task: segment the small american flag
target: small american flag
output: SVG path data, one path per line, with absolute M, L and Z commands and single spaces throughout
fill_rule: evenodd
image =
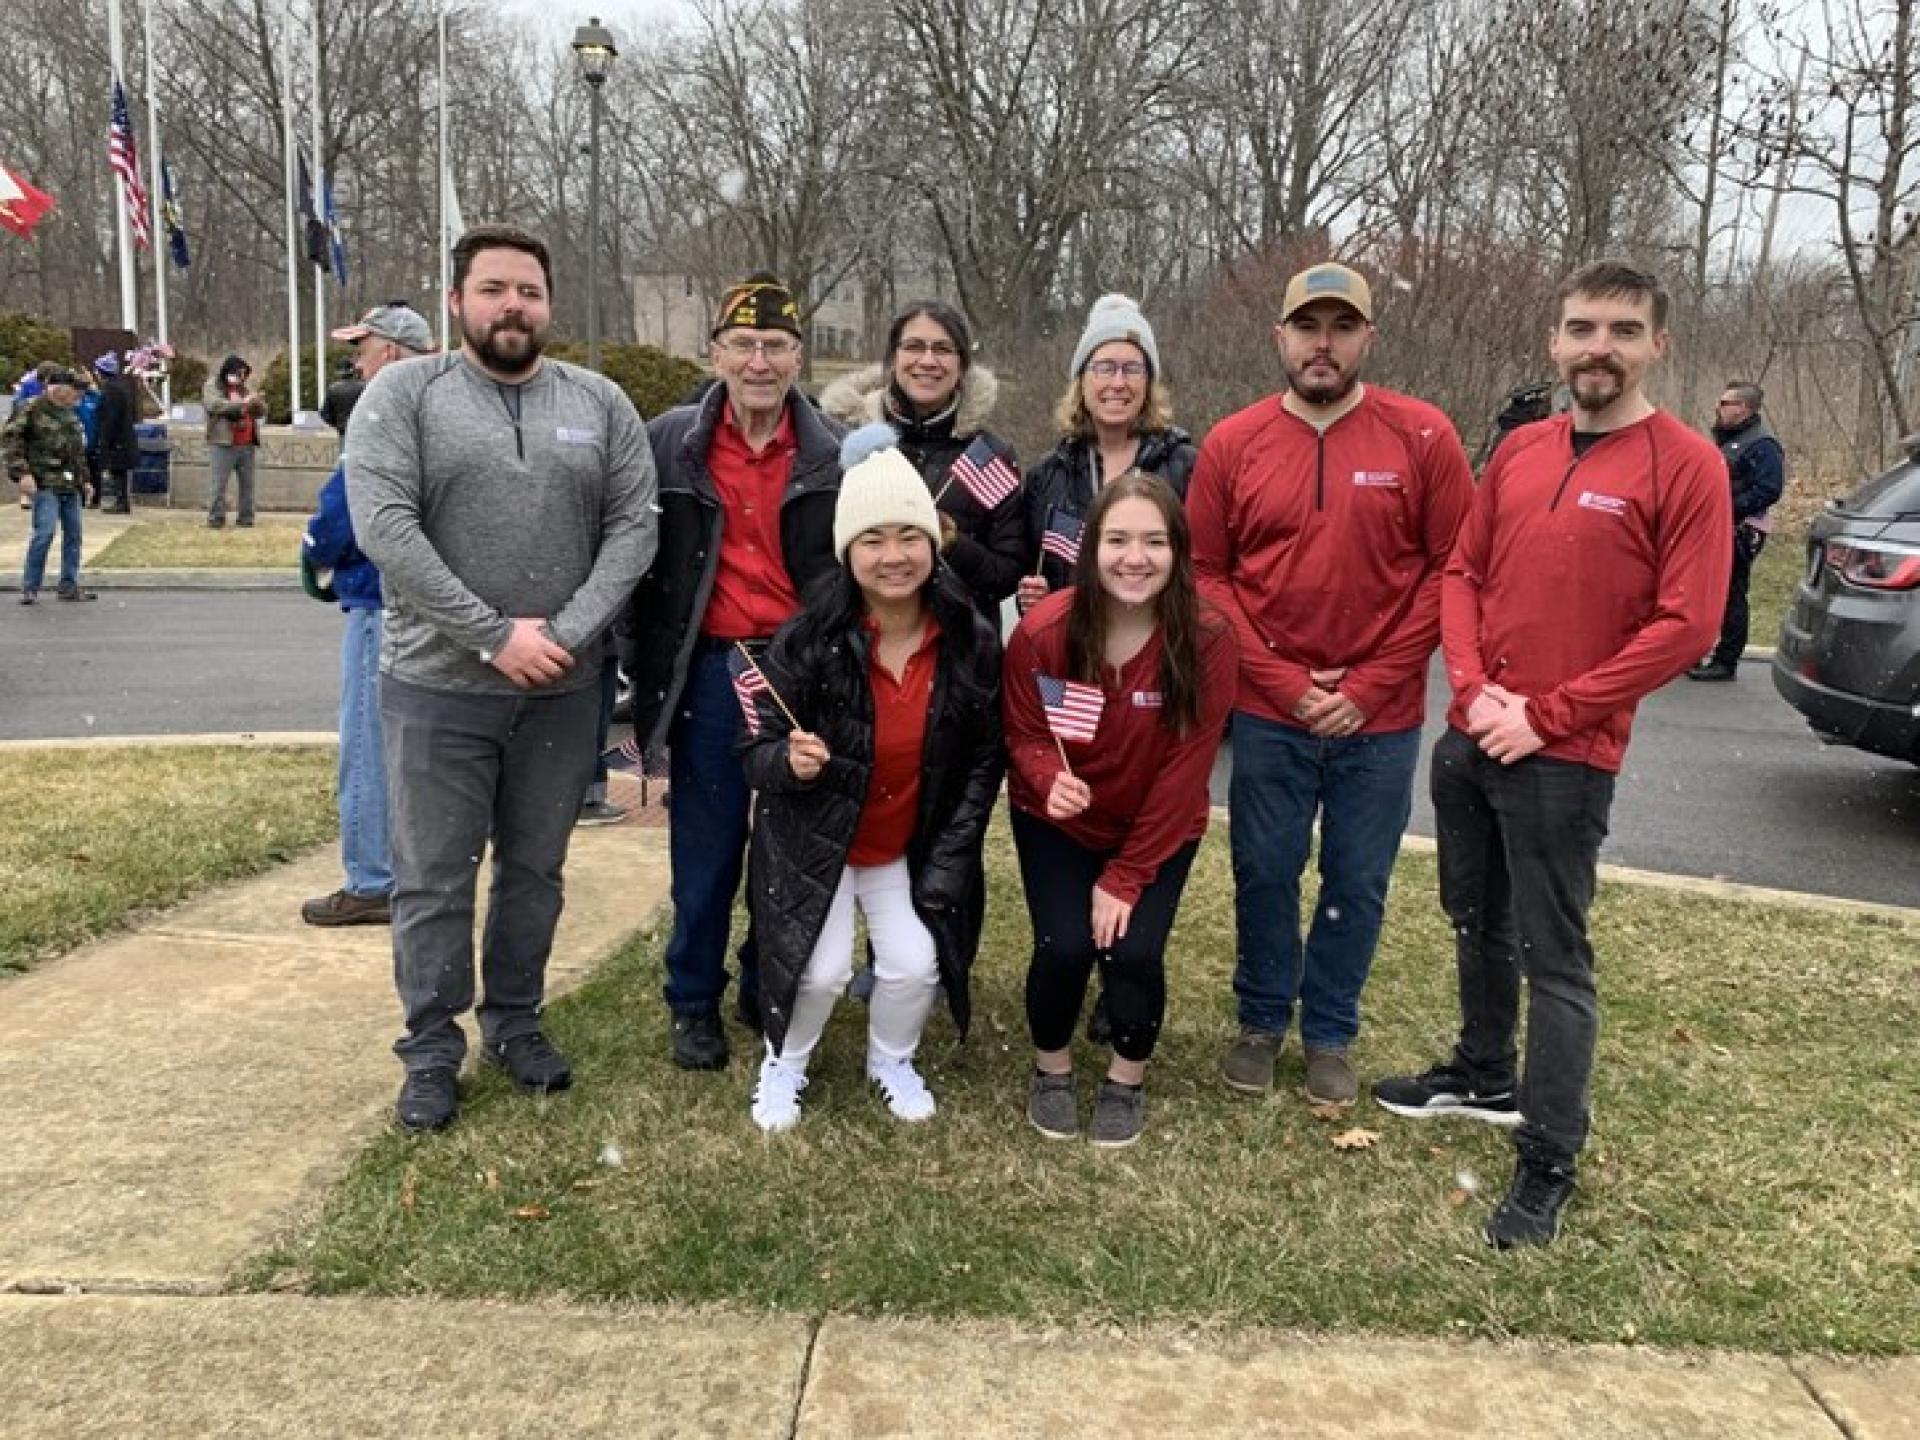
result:
M 109 159 L 111 169 L 119 176 L 134 239 L 138 249 L 150 248 L 151 236 L 148 197 L 140 177 L 137 144 L 123 87 L 117 76 L 113 81 L 110 112 Z
M 1104 693 L 1096 686 L 1035 673 L 1050 732 L 1062 741 L 1090 742 L 1094 739 L 1104 706 Z
M 1083 530 L 1082 519 L 1056 507 L 1049 510 L 1047 525 L 1040 543 L 1042 551 L 1057 556 L 1070 566 L 1077 563 Z
M 729 660 L 734 690 L 741 706 L 748 734 L 759 735 L 760 721 L 757 705 L 757 696 L 771 691 L 763 673 L 743 656 L 736 655 Z
M 977 438 L 951 466 L 951 477 L 957 480 L 978 503 L 988 510 L 995 509 L 1018 491 L 1020 477 L 985 437 Z

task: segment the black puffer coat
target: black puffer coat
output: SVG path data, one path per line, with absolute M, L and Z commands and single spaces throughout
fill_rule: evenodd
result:
M 819 778 L 802 785 L 786 761 L 790 723 L 771 698 L 759 697 L 760 731 L 740 745 L 746 776 L 756 795 L 749 859 L 749 904 L 759 946 L 765 1035 L 777 1052 L 783 1045 L 802 976 L 817 943 L 854 839 L 872 773 L 874 730 L 868 635 L 862 626 L 827 634 L 811 610 L 785 625 L 759 662 L 768 680 L 803 725 L 822 738 L 832 757 Z M 942 632 L 926 730 L 917 821 L 907 852 L 914 909 L 935 940 L 940 976 L 957 1029 L 964 1038 L 970 1021 L 968 977 L 980 938 L 984 910 L 983 837 L 1003 776 L 999 690 L 1001 647 L 997 634 L 967 603 L 958 585 L 932 604 Z M 973 660 L 962 674 L 947 639 L 963 625 L 973 629 Z
M 666 742 L 709 600 L 724 538 L 725 513 L 706 459 L 727 398 L 725 386 L 716 384 L 696 404 L 679 407 L 647 423 L 647 431 L 658 474 L 659 542 L 653 565 L 637 587 L 615 629 L 620 659 L 632 686 L 634 735 L 650 749 Z M 840 479 L 839 452 L 842 427 L 824 417 L 797 391 L 789 395 L 796 449 L 780 510 L 782 561 L 797 592 L 836 567 L 831 526 Z
M 1021 491 L 989 510 L 958 482 L 948 483 L 952 463 L 982 437 L 1019 477 L 1019 464 L 1012 445 L 984 427 L 997 401 L 998 381 L 991 371 L 975 366 L 964 372 L 951 409 L 921 422 L 902 416 L 893 400 L 883 367 L 877 365 L 840 377 L 821 391 L 820 404 L 830 415 L 852 427 L 884 420 L 900 434 L 899 448 L 920 471 L 942 514 L 952 520 L 956 534 L 942 557 L 973 596 L 976 607 L 997 626 L 1000 604 L 1016 590 L 1026 555 L 1026 528 Z
M 1066 438 L 1034 466 L 1026 478 L 1024 496 L 1028 543 L 1021 573 L 1031 575 L 1038 564 L 1051 589 L 1064 588 L 1071 580 L 1069 569 L 1062 559 L 1039 549 L 1051 512 L 1058 510 L 1083 521 L 1101 482 L 1098 448 L 1079 438 Z M 1133 468 L 1164 479 L 1183 502 L 1198 454 L 1190 435 L 1176 426 L 1141 437 Z
M 99 466 L 103 470 L 119 472 L 131 471 L 138 466 L 140 455 L 137 431 L 138 405 L 134 378 L 123 374 L 105 380 L 101 387 L 101 397 L 97 417 L 96 450 Z

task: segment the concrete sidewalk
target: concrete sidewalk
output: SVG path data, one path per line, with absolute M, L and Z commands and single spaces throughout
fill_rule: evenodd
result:
M 338 883 L 330 849 L 220 890 L 0 986 L 5 1023 L 0 1095 L 0 1438 L 276 1436 L 805 1437 L 1294 1437 L 1749 1437 L 1753 1440 L 1920 1440 L 1920 1357 L 1876 1365 L 1715 1353 L 1257 1332 L 1061 1331 L 961 1322 L 906 1322 L 685 1309 L 228 1294 L 235 1270 L 301 1219 L 386 1119 L 399 1071 L 388 1049 L 397 1025 L 387 930 L 314 931 L 297 920 L 298 901 Z M 664 832 L 630 823 L 576 834 L 552 975 L 556 991 L 577 982 L 658 911 L 666 892 Z

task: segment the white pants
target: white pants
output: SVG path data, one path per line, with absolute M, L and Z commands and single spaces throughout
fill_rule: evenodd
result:
M 934 1001 L 938 977 L 935 941 L 912 907 L 908 865 L 904 857 L 881 866 L 845 868 L 799 987 L 780 1060 L 803 1070 L 821 1037 L 836 1002 L 852 977 L 856 902 L 865 919 L 873 945 L 875 983 L 870 1007 L 869 1054 L 888 1059 L 910 1059 L 915 1051 Z

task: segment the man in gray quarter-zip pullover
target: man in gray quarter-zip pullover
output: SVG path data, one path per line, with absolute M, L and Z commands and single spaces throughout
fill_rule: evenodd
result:
M 367 386 L 348 427 L 347 491 L 355 533 L 382 575 L 388 609 L 381 666 L 381 714 L 391 810 L 395 974 L 407 1030 L 394 1047 L 407 1069 L 396 1116 L 408 1130 L 439 1129 L 455 1119 L 465 1039 L 456 1018 L 474 1004 L 474 894 L 480 854 L 491 843 L 494 869 L 481 960 L 482 1061 L 506 1069 L 525 1091 L 566 1089 L 572 1071 L 539 1030 L 545 970 L 562 904 L 562 871 L 580 796 L 592 775 L 604 633 L 654 558 L 656 472 L 643 423 L 625 394 L 600 375 L 541 357 L 550 327 L 550 260 L 543 241 L 509 225 L 470 229 L 454 248 L 451 305 L 463 346 L 458 353 L 389 365 Z

